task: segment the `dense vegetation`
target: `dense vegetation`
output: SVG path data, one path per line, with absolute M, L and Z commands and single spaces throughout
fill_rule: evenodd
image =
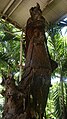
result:
M 57 77 L 59 80 L 59 82 L 53 83 L 51 89 L 50 87 L 50 91 L 47 104 L 46 111 L 46 119 L 62 119 L 64 117 L 65 118 L 67 111 L 67 81 L 66 83 L 67 75 L 67 37 L 63 36 L 62 37 L 61 30 L 66 24 L 64 24 L 60 22 L 61 23 L 55 24 L 50 24 L 49 28 L 48 29 L 48 36 L 47 34 L 48 41 L 48 45 L 49 49 L 52 59 L 53 59 L 58 62 L 58 67 L 52 75 L 52 80 L 55 80 Z M 18 81 L 19 71 L 20 57 L 20 44 L 21 34 L 22 34 L 21 30 L 17 29 L 12 25 L 1 19 L 0 20 L 0 81 L 1 83 L 1 79 L 7 76 L 11 73 L 12 73 L 17 81 Z M 24 52 L 25 46 L 25 44 L 24 33 L 22 37 L 23 37 L 22 44 L 23 42 L 22 51 L 22 65 L 24 64 L 25 60 Z M 0 114 L 2 113 L 3 107 L 4 98 L 0 94 Z M 5 87 L 0 86 L 0 90 Z

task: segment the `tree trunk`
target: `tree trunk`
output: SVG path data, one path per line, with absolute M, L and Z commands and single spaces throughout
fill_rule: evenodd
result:
M 43 119 L 44 114 L 47 101 L 49 90 L 50 85 L 51 87 L 51 74 L 53 70 L 57 67 L 57 65 L 55 61 L 51 60 L 51 58 L 48 51 L 47 45 L 47 41 L 45 35 L 44 29 L 45 25 L 45 20 L 42 16 L 42 12 L 40 9 L 40 7 L 38 3 L 36 7 L 32 7 L 30 10 L 31 17 L 28 19 L 26 29 L 26 59 L 24 71 L 22 78 L 22 79 L 18 85 L 18 86 L 15 85 L 15 81 L 12 77 L 8 77 L 8 78 L 5 82 L 6 87 L 5 94 L 6 99 L 5 100 L 4 110 L 3 115 L 3 119 L 38 119 Z

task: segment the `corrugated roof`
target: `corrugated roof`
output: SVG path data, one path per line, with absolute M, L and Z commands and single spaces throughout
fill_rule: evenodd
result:
M 22 28 L 24 28 L 28 18 L 30 17 L 29 10 L 31 7 L 36 6 L 36 3 L 39 3 L 42 11 L 43 11 L 43 15 L 47 21 L 48 22 L 54 22 L 58 20 L 65 15 L 67 15 L 67 0 L 0 0 L 0 16 L 5 19 L 9 21 L 11 23 L 15 25 L 16 27 L 24 29 Z

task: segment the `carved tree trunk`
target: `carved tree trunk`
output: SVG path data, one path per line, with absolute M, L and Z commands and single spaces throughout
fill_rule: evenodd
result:
M 17 87 L 16 85 L 15 87 L 15 83 L 14 79 L 10 78 L 10 77 L 7 79 L 5 84 L 6 86 L 5 96 L 6 96 L 5 104 L 4 108 L 3 119 L 37 119 L 38 116 L 38 119 L 42 119 L 44 115 L 46 105 L 49 91 L 49 87 L 51 86 L 51 74 L 53 70 L 57 67 L 57 64 L 50 58 L 47 46 L 47 41 L 46 41 L 44 29 L 45 25 L 45 20 L 42 16 L 42 12 L 40 9 L 40 7 L 38 3 L 36 7 L 32 7 L 30 10 L 31 17 L 28 19 L 26 29 L 26 59 L 24 71 L 22 78 L 22 79 Z

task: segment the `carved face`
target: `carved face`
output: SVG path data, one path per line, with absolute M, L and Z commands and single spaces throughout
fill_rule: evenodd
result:
M 35 20 L 40 20 L 38 19 L 42 16 L 42 12 L 38 3 L 37 2 L 37 6 L 36 7 L 32 7 L 30 10 L 30 14 L 32 19 Z

